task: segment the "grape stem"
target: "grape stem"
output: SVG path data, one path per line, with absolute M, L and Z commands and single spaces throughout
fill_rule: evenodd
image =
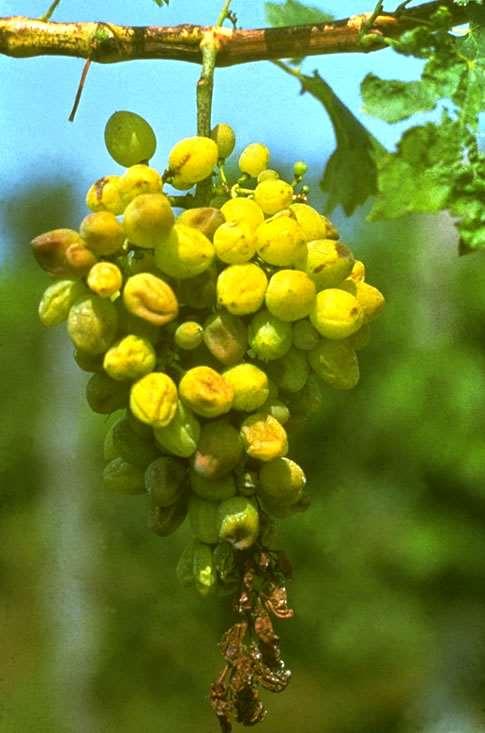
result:
M 41 16 L 40 15 L 40 20 L 43 21 L 49 21 L 52 16 L 54 12 L 60 3 L 61 0 L 53 0 L 46 12 Z
M 214 83 L 214 72 L 216 64 L 217 54 L 220 48 L 220 44 L 217 37 L 217 30 L 221 28 L 229 13 L 230 5 L 232 0 L 225 0 L 213 28 L 206 30 L 203 34 L 200 46 L 202 61 L 202 68 L 200 77 L 197 83 L 196 95 L 197 105 L 197 134 L 201 136 L 210 137 L 212 104 Z M 204 204 L 209 197 L 212 183 L 210 178 L 198 184 L 196 191 L 196 200 Z

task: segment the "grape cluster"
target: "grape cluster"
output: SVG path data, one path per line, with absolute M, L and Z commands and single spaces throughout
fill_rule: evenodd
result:
M 94 412 L 114 416 L 104 439 L 105 489 L 124 494 L 149 494 L 150 526 L 160 537 L 173 533 L 188 515 L 194 538 L 179 559 L 177 574 L 183 584 L 194 586 L 201 593 L 233 591 L 237 583 L 237 553 L 256 544 L 272 548 L 275 520 L 305 509 L 309 503 L 303 469 L 288 457 L 288 433 L 295 430 L 320 407 L 326 385 L 338 389 L 351 389 L 360 380 L 357 352 L 368 340 L 368 324 L 384 306 L 383 294 L 365 281 L 365 267 L 339 238 L 331 222 L 308 204 L 308 188 L 302 183 L 307 165 L 296 162 L 291 183 L 269 167 L 270 151 L 259 142 L 246 146 L 239 158 L 240 179 L 230 185 L 222 165 L 235 146 L 234 131 L 226 124 L 216 125 L 210 137 L 195 136 L 178 141 L 170 151 L 167 169 L 161 174 L 147 163 L 157 145 L 151 127 L 140 116 L 118 111 L 108 122 L 104 138 L 115 160 L 128 168 L 120 175 L 108 175 L 94 182 L 85 199 L 90 212 L 76 230 L 60 228 L 35 237 L 32 250 L 40 266 L 55 279 L 42 296 L 38 312 L 45 327 L 66 322 L 78 366 L 91 374 L 85 394 Z M 210 198 L 202 204 L 194 193 L 178 197 L 166 191 L 167 184 L 183 192 L 210 178 Z

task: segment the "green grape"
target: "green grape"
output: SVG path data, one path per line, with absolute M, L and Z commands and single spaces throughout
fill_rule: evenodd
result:
M 124 228 L 127 238 L 139 247 L 154 248 L 167 236 L 174 223 L 174 216 L 169 201 L 163 193 L 149 193 L 136 196 L 128 205 L 124 214 Z
M 193 468 L 196 473 L 209 480 L 221 478 L 233 471 L 239 463 L 243 455 L 243 446 L 239 432 L 225 419 L 206 423 L 202 428 L 196 452 L 193 459 Z
M 145 338 L 131 334 L 126 336 L 109 348 L 104 357 L 103 366 L 105 371 L 112 379 L 119 380 L 136 380 L 152 371 L 155 367 L 156 363 L 156 354 L 154 349 L 150 342 Z
M 198 366 L 187 371 L 180 381 L 179 386 L 180 396 L 196 414 L 206 417 L 215 417 L 227 413 L 231 408 L 234 394 L 232 386 L 220 374 L 210 367 Z
M 212 552 L 210 545 L 200 541 L 195 541 L 193 551 L 193 574 L 195 586 L 198 592 L 204 597 L 214 590 L 217 582 L 217 577 Z
M 265 214 L 272 215 L 289 207 L 293 199 L 293 188 L 286 182 L 280 179 L 271 179 L 263 181 L 256 186 L 254 193 L 254 200 L 261 208 Z
M 107 150 L 113 159 L 119 164 L 126 167 L 148 160 L 154 155 L 156 148 L 156 139 L 154 131 L 147 121 L 138 114 L 128 111 L 117 111 L 111 115 L 105 126 L 104 137 Z
M 226 366 L 230 366 L 241 361 L 246 351 L 248 344 L 248 337 L 246 324 L 239 318 L 227 313 L 218 313 L 208 317 L 204 324 L 203 340 L 206 346 L 212 355 Z
M 143 164 L 139 164 L 129 167 L 119 179 L 118 186 L 120 196 L 122 200 L 123 210 L 135 198 L 140 195 L 151 194 L 162 194 L 162 180 L 159 172 L 155 169 Z
M 292 347 L 282 358 L 270 362 L 267 366 L 268 374 L 278 386 L 281 390 L 292 393 L 300 391 L 304 386 L 309 375 L 310 370 L 305 353 Z
M 219 538 L 224 541 L 228 542 L 235 548 L 239 550 L 243 550 L 252 546 L 256 541 L 258 537 L 260 524 L 259 519 L 259 514 L 256 503 L 251 498 L 240 496 L 227 499 L 219 504 L 218 509 L 219 531 Z
M 203 327 L 195 321 L 186 321 L 179 325 L 176 330 L 174 336 L 175 343 L 179 349 L 190 350 L 197 348 L 202 343 L 204 331 Z
M 155 439 L 162 449 L 166 450 L 177 456 L 186 458 L 191 456 L 196 450 L 199 441 L 201 428 L 198 420 L 189 408 L 180 400 L 177 402 L 177 408 L 174 416 L 170 423 L 164 427 L 154 429 L 154 435 Z
M 264 222 L 264 214 L 260 206 L 252 199 L 237 197 L 229 200 L 222 205 L 221 211 L 226 221 L 235 224 L 244 224 L 254 231 Z
M 319 378 L 331 386 L 337 389 L 347 390 L 355 387 L 359 380 L 359 366 L 357 356 L 354 350 L 347 341 L 332 341 L 322 340 L 318 346 L 307 355 L 311 366 Z
M 118 293 L 122 285 L 122 272 L 114 263 L 102 261 L 95 264 L 90 270 L 87 277 L 87 283 L 89 288 L 97 295 L 104 298 L 108 298 Z
M 95 355 L 84 352 L 76 348 L 73 353 L 74 359 L 79 368 L 87 372 L 94 372 L 103 373 L 103 354 L 99 354 Z
M 160 372 L 151 372 L 133 384 L 130 391 L 130 410 L 137 419 L 144 423 L 156 428 L 168 425 L 174 417 L 176 412 L 178 399 L 176 386 L 169 376 Z
M 226 123 L 218 123 L 211 131 L 211 137 L 216 143 L 218 150 L 218 156 L 220 160 L 224 160 L 230 156 L 234 149 L 236 140 L 234 131 L 231 126 Z
M 263 181 L 268 180 L 275 180 L 280 178 L 279 173 L 276 171 L 272 169 L 265 169 L 260 172 L 257 177 L 257 182 L 260 183 Z
M 212 241 L 216 230 L 225 220 L 223 215 L 219 209 L 212 207 L 200 207 L 189 209 L 181 213 L 177 218 L 177 224 L 182 224 L 199 230 L 205 236 Z
M 259 359 L 266 362 L 271 360 L 280 358 L 286 354 L 292 345 L 292 327 L 290 323 L 281 320 L 274 316 L 267 310 L 262 310 L 253 317 L 250 323 L 248 332 L 249 336 L 249 344 L 251 349 Z
M 240 431 L 245 450 L 252 458 L 263 461 L 269 461 L 282 456 L 286 455 L 288 448 L 288 443 L 286 431 L 280 423 L 270 415 L 261 411 L 250 416 L 243 421 Z
M 162 326 L 175 319 L 178 314 L 178 303 L 175 294 L 170 286 L 163 280 L 149 273 L 140 273 L 127 278 L 123 292 L 123 301 L 126 308 L 134 315 L 156 326 Z
M 227 264 L 240 264 L 246 262 L 252 258 L 256 251 L 256 239 L 254 231 L 243 223 L 225 222 L 216 231 L 214 237 L 214 245 L 216 256 L 223 262 Z
M 383 294 L 378 289 L 363 281 L 355 281 L 349 278 L 349 281 L 345 281 L 340 287 L 355 296 L 364 314 L 364 324 L 372 321 L 382 310 L 385 304 L 385 300 Z
M 337 286 L 351 273 L 354 261 L 352 253 L 348 247 L 340 242 L 329 239 L 320 239 L 308 243 L 295 263 L 297 267 L 307 273 L 314 282 L 318 290 Z
M 116 338 L 118 323 L 118 315 L 116 307 L 110 301 L 95 295 L 87 295 L 76 301 L 71 307 L 68 314 L 67 327 L 70 338 L 76 348 L 83 351 L 94 355 L 103 353 L 108 349 Z
M 263 302 L 268 280 L 263 270 L 258 266 L 252 263 L 232 265 L 224 269 L 219 275 L 217 281 L 217 295 L 218 303 L 224 307 L 231 313 L 235 315 L 244 315 L 256 312 L 261 306 Z
M 269 282 L 265 297 L 265 302 L 268 309 L 274 316 L 284 321 L 295 321 L 303 318 L 308 315 L 312 309 L 315 300 L 316 290 L 314 283 L 306 273 L 296 270 L 283 269 L 273 274 Z
M 256 234 L 258 255 L 267 263 L 281 267 L 290 267 L 301 257 L 305 250 L 305 239 L 303 231 L 296 221 L 288 215 L 282 213 L 266 221 L 258 227 Z
M 40 235 L 33 239 L 31 243 L 34 256 L 40 267 L 54 277 L 65 278 L 83 277 L 97 261 L 95 256 L 85 245 L 77 231 L 63 228 L 50 231 Z
M 258 493 L 264 499 L 268 499 L 275 502 L 289 505 L 294 504 L 300 499 L 306 483 L 306 478 L 304 473 L 300 466 L 292 460 L 285 457 L 280 457 L 263 465 L 259 472 L 259 478 Z
M 225 583 L 231 580 L 237 572 L 235 555 L 233 547 L 228 542 L 220 542 L 213 548 L 213 559 L 217 574 L 221 581 Z
M 267 399 L 269 394 L 268 381 L 266 374 L 259 368 L 251 364 L 239 364 L 223 372 L 225 379 L 232 385 L 234 392 L 234 396 L 232 409 L 239 411 L 251 412 L 261 406 Z
M 291 432 L 299 430 L 306 425 L 308 421 L 316 416 L 321 410 L 324 404 L 324 390 L 325 386 L 317 375 L 318 374 L 311 372 L 304 386 L 299 392 L 289 396 L 288 405 L 290 412 L 290 417 L 288 423 L 287 431 Z M 334 343 L 343 343 L 341 342 L 331 342 Z
M 312 207 L 307 204 L 301 203 L 294 203 L 289 207 L 292 214 L 303 231 L 307 241 L 317 240 L 326 238 L 328 229 L 322 216 Z
M 198 473 L 193 469 L 190 474 L 190 483 L 192 491 L 200 497 L 207 500 L 214 501 L 221 501 L 230 498 L 236 494 L 236 486 L 234 478 L 231 474 L 218 478 L 206 478 Z
M 245 147 L 239 158 L 238 165 L 242 173 L 245 173 L 254 178 L 256 178 L 261 172 L 268 167 L 270 156 L 270 151 L 264 144 L 258 143 L 252 143 Z
M 195 541 L 191 541 L 184 549 L 181 554 L 177 563 L 176 570 L 176 575 L 179 582 L 182 586 L 188 588 L 194 586 L 195 581 L 194 578 L 194 549 Z
M 38 312 L 41 323 L 46 327 L 50 327 L 58 325 L 67 319 L 70 309 L 74 302 L 83 296 L 87 293 L 84 283 L 78 280 L 69 280 L 57 281 L 48 287 L 43 294 L 38 308 Z
M 81 223 L 80 228 L 80 234 L 85 244 L 92 252 L 98 256 L 102 256 L 111 255 L 120 251 L 124 241 L 125 236 L 123 228 L 114 214 L 108 211 L 100 211 L 86 216 Z
M 173 177 L 172 185 L 176 188 L 183 190 L 190 187 L 194 184 L 209 177 L 217 162 L 219 155 L 217 144 L 211 138 L 200 136 L 195 136 L 179 140 L 169 153 L 169 169 Z
M 303 161 L 298 161 L 294 163 L 293 170 L 294 174 L 297 178 L 301 178 L 305 175 L 308 170 L 308 165 Z
M 114 428 L 117 423 L 115 422 L 110 426 L 105 434 L 103 445 L 103 457 L 105 462 L 109 462 L 116 458 L 120 458 L 121 457 L 120 453 L 118 449 L 115 445 L 113 439 L 113 432 Z
M 215 267 L 211 266 L 201 274 L 195 277 L 182 280 L 178 283 L 177 290 L 177 294 L 181 305 L 186 305 L 197 310 L 202 310 L 213 307 L 216 302 L 216 290 L 217 272 Z
M 94 412 L 102 414 L 109 414 L 128 405 L 129 395 L 129 386 L 123 383 L 117 382 L 103 373 L 94 373 L 90 378 L 86 386 L 86 395 L 87 401 L 90 407 Z
M 180 500 L 167 507 L 163 507 L 151 504 L 150 509 L 148 525 L 151 530 L 159 536 L 164 537 L 174 533 L 184 521 L 187 515 L 187 503 L 184 495 Z
M 129 418 L 125 416 L 115 422 L 110 430 L 112 442 L 112 446 L 117 455 L 127 462 L 143 469 L 157 457 L 158 453 L 151 435 L 147 436 L 143 436 L 135 431 Z
M 202 273 L 210 267 L 215 255 L 213 244 L 200 230 L 180 224 L 175 224 L 167 236 L 158 242 L 155 251 L 155 260 L 160 270 L 171 277 L 183 279 L 194 277 Z
M 219 538 L 218 504 L 214 502 L 205 500 L 194 494 L 192 494 L 189 500 L 188 513 L 192 531 L 195 537 L 200 541 L 210 544 L 216 544 Z
M 184 490 L 186 472 L 183 464 L 174 458 L 162 456 L 152 461 L 146 468 L 144 476 L 145 487 L 154 505 L 163 507 L 167 507 L 175 503 L 181 496 Z
M 109 175 L 99 179 L 89 188 L 85 199 L 86 205 L 92 212 L 109 212 L 115 215 L 122 214 L 125 207 L 125 203 L 120 192 L 120 176 L 114 175 Z
M 364 312 L 356 297 L 345 291 L 337 288 L 331 288 L 320 291 L 317 295 L 314 306 L 310 314 L 310 320 L 321 335 L 330 339 L 343 339 L 358 331 L 364 321 Z
M 298 349 L 309 351 L 315 348 L 320 341 L 321 337 L 317 330 L 312 325 L 309 320 L 305 319 L 294 323 L 293 328 L 293 345 Z
M 143 469 L 125 461 L 120 456 L 109 462 L 105 467 L 103 473 L 103 484 L 105 489 L 111 492 L 126 495 L 136 495 L 145 493 L 144 476 Z
M 273 400 L 268 400 L 261 406 L 259 411 L 263 413 L 268 414 L 275 418 L 282 425 L 286 425 L 290 417 L 290 412 L 286 404 L 282 401 L 275 399 L 271 399 Z

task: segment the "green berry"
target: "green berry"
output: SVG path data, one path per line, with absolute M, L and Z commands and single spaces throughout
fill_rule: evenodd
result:
M 194 494 L 192 494 L 189 501 L 188 514 L 193 534 L 200 541 L 209 544 L 216 544 L 219 538 L 218 504 L 214 502 L 205 500 Z
M 68 333 L 75 347 L 80 350 L 93 355 L 101 354 L 107 350 L 116 338 L 118 324 L 118 316 L 116 307 L 110 301 L 95 295 L 88 295 L 76 301 L 69 310 L 67 325 Z
M 152 434 L 142 435 L 134 430 L 132 423 L 128 417 L 124 416 L 115 422 L 110 430 L 112 445 L 114 452 L 124 460 L 131 464 L 144 468 L 157 457 L 158 453 L 154 443 Z
M 86 287 L 80 280 L 59 280 L 48 287 L 43 294 L 39 305 L 38 312 L 41 323 L 46 327 L 50 327 L 58 325 L 67 319 L 70 309 L 74 302 L 87 294 Z
M 249 343 L 251 350 L 255 353 L 257 357 L 263 361 L 268 361 L 280 358 L 286 354 L 292 345 L 292 328 L 290 323 L 281 320 L 274 316 L 268 310 L 262 310 L 253 317 L 250 323 L 248 332 L 249 336 Z
M 311 366 L 319 378 L 334 388 L 346 390 L 355 387 L 359 380 L 359 366 L 357 356 L 351 345 L 346 341 L 338 341 L 322 340 L 318 346 L 312 351 L 308 353 L 308 358 Z
M 203 327 L 195 321 L 186 321 L 179 325 L 176 330 L 174 336 L 175 343 L 179 349 L 190 350 L 197 348 L 202 343 L 204 331 Z
M 192 491 L 200 497 L 207 500 L 214 501 L 221 501 L 236 495 L 236 488 L 235 481 L 232 475 L 228 474 L 219 478 L 207 478 L 192 470 L 190 474 L 190 484 Z
M 181 496 L 184 490 L 186 472 L 182 463 L 173 458 L 163 456 L 152 461 L 147 467 L 144 475 L 145 487 L 154 505 L 164 507 L 172 506 Z
M 225 419 L 206 423 L 202 428 L 197 448 L 192 463 L 194 471 L 201 476 L 209 480 L 223 477 L 235 470 L 243 455 L 243 445 L 239 432 Z
M 167 507 L 162 507 L 151 503 L 148 524 L 150 529 L 159 536 L 164 537 L 174 533 L 184 521 L 187 514 L 187 503 L 184 495 L 180 500 Z
M 294 348 L 292 348 L 281 358 L 270 362 L 267 367 L 268 374 L 282 391 L 292 393 L 299 392 L 304 386 L 309 375 L 310 370 L 305 353 Z
M 221 502 L 218 508 L 219 538 L 224 541 L 228 542 L 235 548 L 239 550 L 243 550 L 252 546 L 256 541 L 258 537 L 260 524 L 259 519 L 259 515 L 256 503 L 248 497 L 236 496 Z
M 300 499 L 306 483 L 306 478 L 304 473 L 300 466 L 292 460 L 285 457 L 280 457 L 263 465 L 260 470 L 258 492 L 263 499 L 268 498 L 269 500 L 291 505 L 295 503 Z
M 197 590 L 202 596 L 206 596 L 215 589 L 217 580 L 216 569 L 214 563 L 212 549 L 209 545 L 203 542 L 195 541 L 193 551 L 193 574 L 195 586 Z
M 225 123 L 218 123 L 211 131 L 211 137 L 216 143 L 218 150 L 218 156 L 220 160 L 224 160 L 230 156 L 234 149 L 236 140 L 234 131 L 231 126 Z
M 237 317 L 227 313 L 218 313 L 208 317 L 204 324 L 204 332 L 203 336 L 204 342 L 211 354 L 223 364 L 229 366 L 241 361 L 246 351 L 248 344 L 248 332 L 247 327 L 243 320 Z
M 117 410 L 127 406 L 129 398 L 129 385 L 113 380 L 104 373 L 96 373 L 91 376 L 86 386 L 86 395 L 87 401 L 90 407 L 94 412 L 102 414 L 110 414 Z
M 106 124 L 104 134 L 106 148 L 113 159 L 121 165 L 127 167 L 140 162 L 149 160 L 154 155 L 156 148 L 156 138 L 153 129 L 143 117 L 130 111 L 117 111 L 111 116 Z
M 312 325 L 309 320 L 305 319 L 297 322 L 293 325 L 293 344 L 295 348 L 307 351 L 311 350 L 317 346 L 321 338 L 320 334 L 318 332 Z
M 110 492 L 127 495 L 145 494 L 144 475 L 143 469 L 127 462 L 120 457 L 114 459 L 107 464 L 103 472 L 103 482 L 104 488 Z
M 190 457 L 196 450 L 200 435 L 200 425 L 198 420 L 189 408 L 180 400 L 177 402 L 177 408 L 173 418 L 167 426 L 154 429 L 154 435 L 157 442 L 162 448 L 177 456 L 184 457 Z

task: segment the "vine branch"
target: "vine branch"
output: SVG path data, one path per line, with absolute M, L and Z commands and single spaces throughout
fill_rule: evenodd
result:
M 201 42 L 204 36 L 212 28 L 187 24 L 175 26 L 123 26 L 99 22 L 62 23 L 16 16 L 0 18 L 0 53 L 17 58 L 50 55 L 90 58 L 98 63 L 112 63 L 139 59 L 155 59 L 178 60 L 200 64 L 202 60 Z M 376 42 L 370 45 L 362 43 L 362 30 L 374 13 L 365 13 L 328 23 L 286 27 L 239 30 L 221 28 L 218 35 L 219 47 L 215 64 L 220 67 L 265 60 L 327 54 L 357 52 L 371 52 L 387 47 L 381 36 L 394 37 L 429 20 L 438 7 L 446 6 L 450 12 L 449 27 L 466 22 L 467 18 L 464 8 L 449 0 L 437 0 L 397 13 L 384 13 L 374 18 L 370 32 L 376 35 Z

